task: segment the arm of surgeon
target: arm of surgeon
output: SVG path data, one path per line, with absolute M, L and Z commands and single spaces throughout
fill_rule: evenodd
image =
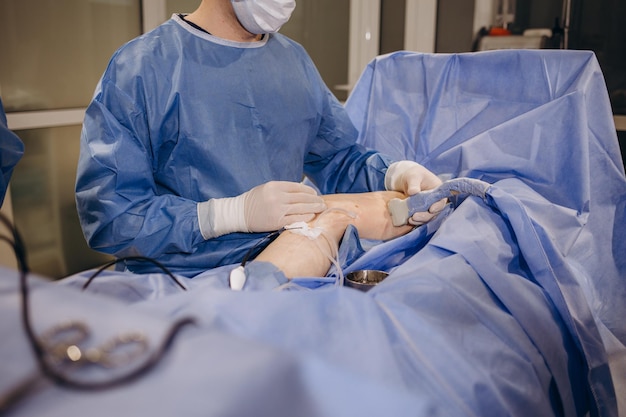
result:
M 287 278 L 311 276 L 325 276 L 331 265 L 328 255 L 335 256 L 337 247 L 348 225 L 351 224 L 355 226 L 361 238 L 380 240 L 388 240 L 406 234 L 414 227 L 409 225 L 395 227 L 392 223 L 387 204 L 392 198 L 407 198 L 404 194 L 393 191 L 374 192 L 351 194 L 333 194 L 322 196 L 329 208 L 308 223 L 310 228 L 321 228 L 324 232 L 314 239 L 286 230 L 258 255 L 256 260 L 272 263 L 284 273 Z

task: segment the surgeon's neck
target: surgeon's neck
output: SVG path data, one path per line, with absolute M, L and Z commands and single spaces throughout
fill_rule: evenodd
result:
M 203 0 L 199 7 L 192 13 L 186 16 L 187 20 L 197 25 L 213 35 L 225 39 L 240 42 L 253 42 L 261 39 L 262 35 L 253 34 L 244 29 L 239 22 L 232 6 L 230 0 Z

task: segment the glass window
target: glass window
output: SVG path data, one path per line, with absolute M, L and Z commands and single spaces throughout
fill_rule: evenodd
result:
M 1 0 L 0 5 L 0 88 L 6 113 L 37 110 L 44 111 L 86 107 L 91 99 L 97 83 L 114 51 L 124 43 L 141 34 L 141 0 Z M 74 188 L 81 124 L 78 120 L 75 125 L 59 127 L 25 128 L 16 132 L 25 144 L 25 151 L 12 176 L 11 187 L 13 219 L 24 238 L 31 270 L 44 276 L 57 278 L 93 267 L 110 258 L 88 248 L 81 231 L 75 207 Z M 32 127 L 39 127 L 35 119 Z
M 97 82 L 114 50 L 127 41 L 141 33 L 140 0 L 1 0 L 0 5 L 0 87 L 6 112 L 87 107 Z
M 24 130 L 15 132 L 24 141 L 25 151 L 23 157 L 14 170 L 11 185 L 11 191 L 15 224 L 22 236 L 27 249 L 29 265 L 33 271 L 47 277 L 58 278 L 104 263 L 109 258 L 88 248 L 79 225 L 75 204 L 74 192 L 81 125 L 74 126 Z
M 348 84 L 349 35 L 350 25 L 350 0 L 299 0 L 290 20 L 281 28 L 280 32 L 300 43 L 308 52 L 318 69 L 325 82 L 338 99 L 343 100 L 347 99 L 347 91 L 335 87 Z

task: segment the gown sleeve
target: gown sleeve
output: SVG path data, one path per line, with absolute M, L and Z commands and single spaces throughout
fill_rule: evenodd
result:
M 153 174 L 152 152 L 145 109 L 104 77 L 97 89 L 95 97 L 87 110 L 81 135 L 81 143 L 76 186 L 76 201 L 80 221 L 86 240 L 93 249 L 119 256 L 141 256 L 156 257 L 164 253 L 173 252 L 191 253 L 196 245 L 203 241 L 198 224 L 196 202 L 173 194 L 159 193 Z
M 305 174 L 318 188 L 322 194 L 343 193 L 356 193 L 385 190 L 384 183 L 384 177 L 388 167 L 393 161 L 387 156 L 372 149 L 368 149 L 357 143 L 358 132 L 343 106 L 323 82 L 314 66 L 311 70 L 313 76 L 318 79 L 319 87 L 322 91 L 321 110 L 321 121 L 317 137 L 310 148 L 305 160 Z
M 0 178 L 0 206 L 2 205 L 8 186 L 11 176 L 16 165 L 22 157 L 24 150 L 24 145 L 18 136 L 10 130 L 9 130 L 1 99 L 0 100 L 0 169 L 1 173 Z

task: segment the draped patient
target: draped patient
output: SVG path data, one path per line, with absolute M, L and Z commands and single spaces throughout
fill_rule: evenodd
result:
M 378 191 L 374 192 L 351 194 L 334 194 L 322 196 L 328 209 L 307 223 L 292 225 L 293 229 L 284 231 L 266 248 L 260 253 L 256 260 L 272 263 L 284 273 L 287 278 L 310 276 L 325 276 L 331 265 L 330 257 L 336 256 L 336 249 L 346 229 L 350 224 L 356 227 L 360 238 L 379 240 L 389 240 L 403 235 L 411 231 L 414 226 L 410 225 L 394 227 L 386 204 L 393 198 L 407 198 L 403 193 L 392 191 Z M 304 225 L 308 226 L 308 231 L 301 230 Z M 316 232 L 322 232 L 315 238 Z

